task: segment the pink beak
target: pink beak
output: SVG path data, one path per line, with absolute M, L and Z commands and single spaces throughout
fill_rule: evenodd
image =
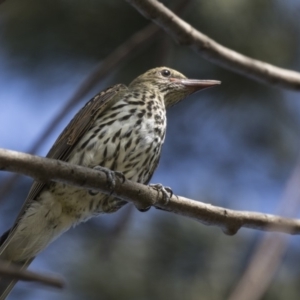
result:
M 206 88 L 212 87 L 216 85 L 220 85 L 221 83 L 221 81 L 215 80 L 206 80 L 188 79 L 170 78 L 170 81 L 179 83 L 194 91 L 191 92 L 195 92 Z

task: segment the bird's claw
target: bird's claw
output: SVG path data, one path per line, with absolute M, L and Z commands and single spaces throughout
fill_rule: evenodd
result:
M 95 166 L 93 169 L 97 171 L 99 171 L 104 172 L 107 177 L 107 182 L 111 191 L 112 194 L 114 190 L 116 185 L 116 178 L 118 177 L 122 183 L 124 183 L 126 179 L 123 173 L 118 171 L 113 171 L 107 168 L 100 166 Z M 89 194 L 91 195 L 95 195 L 99 192 L 94 190 L 89 190 Z
M 171 188 L 170 187 L 166 187 L 161 184 L 150 184 L 149 186 L 162 193 L 164 201 L 166 205 L 168 204 L 170 200 L 173 195 L 173 192 Z

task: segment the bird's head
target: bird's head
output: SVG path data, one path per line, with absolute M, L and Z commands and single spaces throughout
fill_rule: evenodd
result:
M 189 79 L 179 72 L 170 68 L 166 67 L 159 67 L 157 68 L 151 69 L 146 72 L 135 79 L 128 87 L 132 87 L 138 85 L 151 88 L 156 90 L 163 96 L 165 104 L 167 108 L 172 106 L 182 100 L 186 97 L 200 90 L 217 85 L 221 83 L 220 81 L 212 80 L 205 80 Z

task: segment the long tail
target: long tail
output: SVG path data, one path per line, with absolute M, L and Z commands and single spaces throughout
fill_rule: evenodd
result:
M 15 285 L 18 281 L 19 280 L 9 277 L 2 275 L 1 274 L 0 279 L 0 300 L 5 300 Z M 4 251 L 9 243 L 10 240 L 12 235 L 11 232 L 13 231 L 9 230 L 3 234 L 0 238 L 0 260 L 9 265 L 10 262 L 6 259 L 5 251 Z M 32 261 L 34 259 L 29 259 L 24 262 L 16 264 L 21 268 L 19 269 L 26 269 Z
M 5 300 L 15 285 L 18 281 L 18 280 L 13 278 L 7 277 L 2 275 L 0 278 L 0 300 Z M 23 263 L 17 265 L 22 269 L 26 269 L 29 265 L 31 263 L 32 259 L 30 259 Z

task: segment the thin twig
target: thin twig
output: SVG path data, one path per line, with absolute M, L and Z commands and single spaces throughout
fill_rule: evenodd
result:
M 96 66 L 93 72 L 87 76 L 87 77 L 81 84 L 70 99 L 66 103 L 64 107 L 62 107 L 58 115 L 52 120 L 43 133 L 37 140 L 28 152 L 35 153 L 39 147 L 43 144 L 45 140 L 52 132 L 54 127 L 61 121 L 74 105 L 75 105 L 85 96 L 102 80 L 118 66 L 133 57 L 137 54 L 137 50 L 142 47 L 147 43 L 151 41 L 160 30 L 160 28 L 153 24 L 150 24 L 145 27 L 131 36 L 131 37 L 118 47 L 100 63 Z
M 281 68 L 275 66 L 258 60 L 252 59 L 235 51 L 225 47 L 215 41 L 202 33 L 198 31 L 167 8 L 163 4 L 156 0 L 125 0 L 137 9 L 142 14 L 147 18 L 152 20 L 161 27 L 180 44 L 189 46 L 208 60 L 228 69 L 263 83 L 283 88 L 295 90 L 300 90 L 300 73 L 293 71 Z
M 160 28 L 154 24 L 149 24 L 144 28 L 132 35 L 131 37 L 118 47 L 100 63 L 95 68 L 93 72 L 89 74 L 72 96 L 61 109 L 57 115 L 53 118 L 42 133 L 37 139 L 28 151 L 30 153 L 36 153 L 37 151 L 70 110 L 74 106 L 81 101 L 83 97 L 87 95 L 94 87 L 118 66 L 136 55 L 138 50 L 143 47 L 149 42 L 151 42 L 156 35 L 160 30 Z M 5 197 L 15 184 L 19 178 L 19 174 L 14 174 L 2 182 L 0 189 L 0 201 Z
M 276 234 L 271 235 L 265 235 L 255 249 L 246 269 L 230 296 L 227 300 L 237 300 L 241 299 L 246 300 L 257 300 L 261 299 L 269 286 L 276 271 L 282 260 L 283 255 L 286 251 L 289 241 L 288 236 L 284 236 Z M 300 178 L 300 155 L 296 166 L 287 183 L 284 194 L 281 201 L 280 207 L 278 210 L 280 214 L 285 216 L 294 217 L 299 211 L 300 188 L 299 184 Z
M 4 262 L 6 261 L 1 261 L 0 264 L 0 274 L 1 276 L 26 281 L 32 281 L 42 283 L 46 285 L 58 288 L 63 288 L 65 284 L 63 280 L 57 276 L 53 276 L 45 275 L 37 273 L 31 271 L 23 270 L 19 267 L 10 263 Z
M 300 220 L 286 218 L 278 216 L 256 212 L 238 211 L 211 205 L 179 196 L 173 195 L 166 204 L 164 195 L 152 188 L 144 185 L 127 180 L 123 183 L 117 180 L 113 195 L 126 201 L 132 202 L 139 207 L 147 207 L 152 205 L 167 211 L 195 219 L 206 225 L 213 225 L 221 227 L 226 234 L 234 235 L 241 227 L 243 227 L 266 231 L 281 232 L 291 234 L 300 234 Z M 20 173 L 35 178 L 37 181 L 46 182 L 50 180 L 61 182 L 83 188 L 97 190 L 107 194 L 112 193 L 105 174 L 92 169 L 79 166 L 60 161 L 0 148 L 0 169 L 2 170 Z

